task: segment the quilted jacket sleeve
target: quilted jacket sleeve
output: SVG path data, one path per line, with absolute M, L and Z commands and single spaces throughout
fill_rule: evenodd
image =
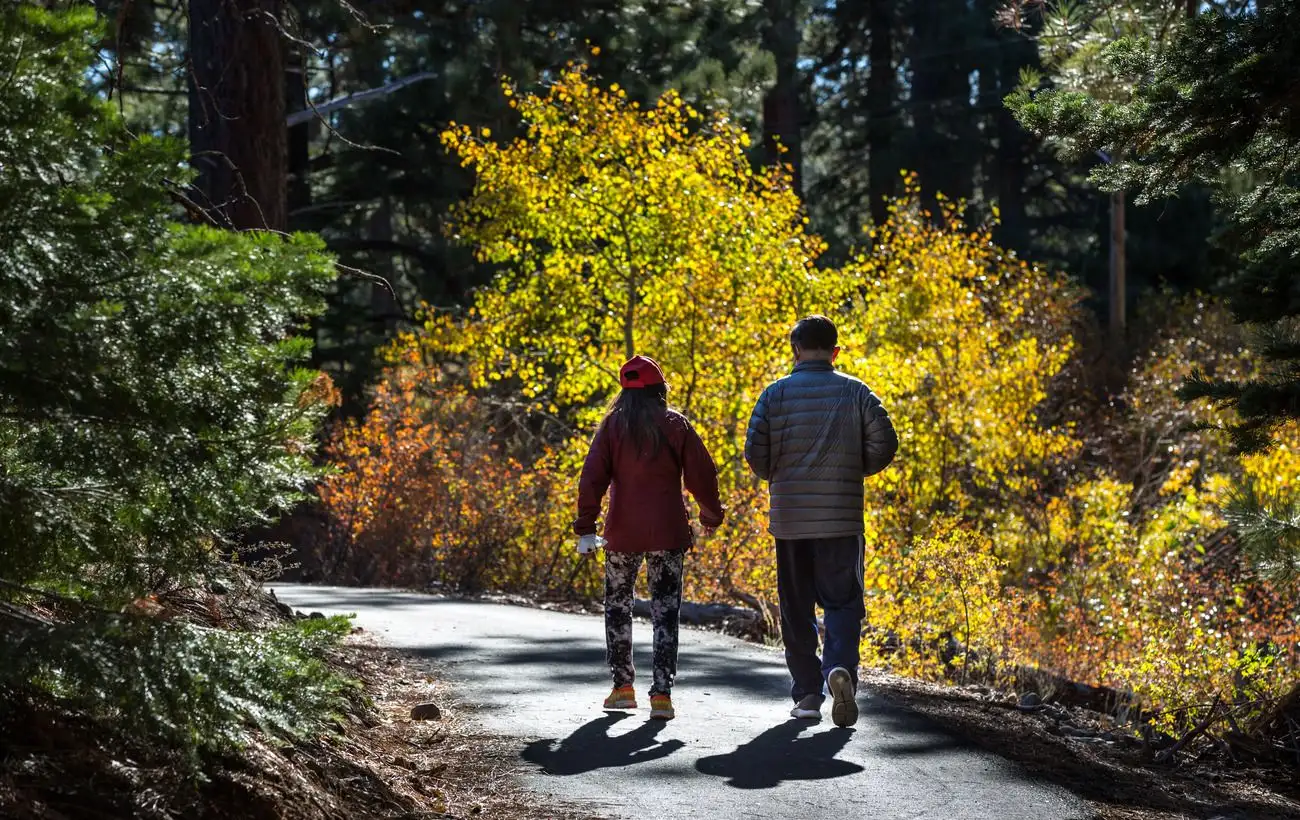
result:
M 682 452 L 684 485 L 700 507 L 700 522 L 707 527 L 718 527 L 724 522 L 724 507 L 720 500 L 716 465 L 706 447 L 693 427 L 687 424 Z
M 872 392 L 864 387 L 863 392 L 863 472 L 865 476 L 871 476 L 884 470 L 892 461 L 897 453 L 899 442 L 891 420 L 880 399 Z
M 769 480 L 771 476 L 771 449 L 770 426 L 768 416 L 769 387 L 760 396 L 751 415 L 747 430 L 744 452 L 745 459 L 753 472 L 761 479 Z

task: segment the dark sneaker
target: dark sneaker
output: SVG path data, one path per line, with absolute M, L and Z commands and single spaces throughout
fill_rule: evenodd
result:
M 853 726 L 858 721 L 859 711 L 856 702 L 852 677 L 848 671 L 840 666 L 831 670 L 827 677 L 827 682 L 832 696 L 832 720 L 835 725 L 842 728 Z
M 811 720 L 821 720 L 821 707 L 824 700 L 824 696 L 814 694 L 806 696 L 797 703 L 790 713 L 791 717 L 796 719 Z

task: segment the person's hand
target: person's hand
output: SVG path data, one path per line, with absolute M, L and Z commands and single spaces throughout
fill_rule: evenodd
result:
M 597 534 L 582 535 L 578 541 L 577 550 L 580 555 L 588 555 L 593 554 L 605 546 L 606 540 Z
M 717 531 L 718 527 L 712 526 L 704 525 L 702 529 L 703 536 L 706 538 L 712 538 Z

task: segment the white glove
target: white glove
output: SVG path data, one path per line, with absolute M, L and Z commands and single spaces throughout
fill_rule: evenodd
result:
M 606 545 L 606 539 L 596 534 L 582 535 L 578 540 L 577 550 L 579 554 L 584 555 L 592 554 Z

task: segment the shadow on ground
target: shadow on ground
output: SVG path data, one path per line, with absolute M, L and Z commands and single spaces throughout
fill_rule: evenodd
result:
M 853 730 L 822 731 L 806 736 L 800 736 L 811 725 L 804 721 L 790 720 L 772 727 L 730 753 L 701 758 L 696 762 L 696 770 L 703 774 L 725 778 L 729 786 L 741 789 L 761 789 L 774 788 L 787 781 L 826 780 L 850 775 L 863 771 L 862 766 L 835 757 L 853 737 Z
M 577 775 L 600 769 L 615 768 L 639 764 L 664 758 L 684 747 L 684 742 L 676 739 L 661 742 L 656 738 L 667 722 L 660 720 L 651 720 L 624 734 L 611 736 L 608 732 L 612 726 L 631 716 L 626 713 L 611 712 L 580 727 L 563 740 L 542 739 L 529 743 L 521 753 L 523 759 L 538 766 L 547 774 L 563 776 Z
M 503 636 L 511 645 L 493 648 L 493 657 L 502 667 L 512 670 L 512 686 L 520 680 L 532 680 L 549 687 L 559 684 L 590 684 L 607 687 L 607 669 L 603 637 L 575 637 L 533 638 L 521 636 Z M 788 685 L 783 671 L 777 668 L 738 668 L 736 660 L 705 651 L 694 650 L 687 646 L 680 651 L 678 684 L 705 691 L 725 692 L 735 696 L 767 696 L 784 690 Z M 452 646 L 413 647 L 405 650 L 419 658 L 441 664 L 475 662 L 483 655 L 481 645 L 468 644 Z M 639 635 L 635 645 L 635 660 L 639 678 L 645 679 L 651 668 L 648 637 Z

